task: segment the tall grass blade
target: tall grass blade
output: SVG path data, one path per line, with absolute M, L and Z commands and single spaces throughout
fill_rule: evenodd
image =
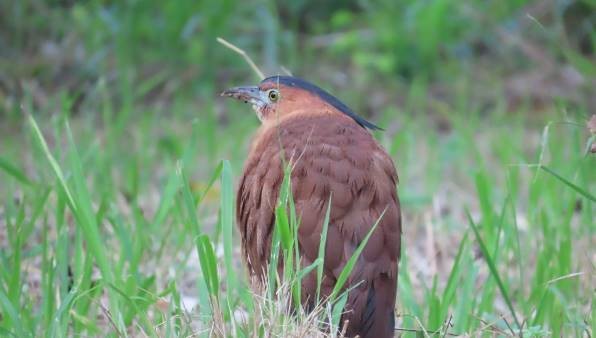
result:
M 0 303 L 2 310 L 2 314 L 5 315 L 7 320 L 10 320 L 11 325 L 15 330 L 17 337 L 26 337 L 30 335 L 26 335 L 24 329 L 20 314 L 15 307 L 11 302 L 7 296 L 3 288 L 0 286 Z
M 521 324 L 517 317 L 517 316 L 507 290 L 504 284 L 501 279 L 497 269 L 495 263 L 488 250 L 484 242 L 481 237 L 479 232 L 471 216 L 470 212 L 466 208 L 466 212 L 468 219 L 469 223 L 472 228 L 481 250 L 484 257 L 491 273 L 495 279 L 503 297 L 506 303 L 517 326 L 517 328 L 521 330 Z M 511 333 L 515 335 L 515 331 Z
M 52 336 L 60 336 L 59 332 L 64 332 L 66 329 L 66 323 L 63 319 L 64 314 L 69 312 L 72 307 L 78 293 L 78 289 L 74 288 L 61 300 L 61 304 L 56 312 L 53 320 L 49 330 L 52 334 Z
M 332 312 L 332 324 L 331 328 L 333 329 L 338 328 L 341 330 L 343 323 L 340 323 L 341 317 L 344 311 L 345 305 L 347 303 L 348 297 L 348 293 L 344 292 L 337 301 L 338 302 L 333 303 Z
M 580 194 L 593 202 L 596 202 L 596 197 L 588 192 L 560 175 L 549 168 L 543 165 L 540 165 L 540 168 L 553 176 L 569 187 L 571 188 Z
M 221 178 L 221 190 L 220 213 L 220 223 L 223 236 L 224 256 L 224 262 L 226 270 L 226 281 L 228 289 L 228 295 L 238 290 L 238 286 L 233 261 L 233 230 L 233 217 L 234 213 L 233 184 L 231 168 L 229 161 L 225 160 L 222 165 Z
M 209 237 L 203 234 L 196 239 L 196 246 L 200 264 L 206 283 L 210 295 L 216 299 L 219 299 L 219 280 L 217 266 L 217 258 Z
M 364 249 L 368 241 L 372 234 L 376 229 L 380 221 L 384 215 L 386 210 L 384 210 L 379 217 L 375 223 L 371 228 L 363 240 L 358 246 L 342 270 L 336 281 L 335 285 L 330 296 L 330 300 L 333 301 L 341 291 L 349 277 L 361 253 Z
M 275 215 L 276 221 L 276 225 L 278 229 L 282 248 L 284 251 L 286 256 L 291 253 L 292 246 L 293 242 L 293 236 L 291 228 L 290 230 L 290 225 L 286 211 L 285 205 L 279 205 L 276 209 Z
M 194 197 L 192 194 L 186 174 L 183 165 L 180 160 L 177 164 L 177 168 L 178 174 L 182 183 L 182 192 L 185 205 L 187 211 L 187 215 L 190 220 L 192 227 L 193 234 L 195 238 L 201 233 L 200 225 L 196 213 L 196 202 Z
M 467 244 L 468 232 L 466 232 L 463 237 L 461 241 L 449 276 L 442 297 L 440 315 L 441 320 L 446 320 L 449 307 L 453 302 L 459 282 L 461 277 L 462 263 L 462 255 Z
M 196 198 L 196 206 L 200 205 L 207 194 L 217 179 L 220 178 L 223 167 L 224 161 L 220 161 L 202 194 Z
M 65 177 L 60 167 L 55 159 L 51 153 L 43 135 L 34 119 L 30 114 L 29 121 L 33 129 L 35 139 L 41 147 L 41 148 L 56 176 L 60 183 L 60 185 L 67 197 L 67 201 L 70 207 L 75 210 L 72 211 L 76 213 L 76 205 L 72 196 L 72 194 L 66 183 Z
M 175 171 L 170 174 L 160 200 L 160 202 L 156 212 L 153 220 L 150 225 L 151 229 L 157 229 L 166 219 L 175 201 L 175 196 L 179 189 L 180 179 Z
M 108 282 L 113 282 L 112 270 L 109 263 L 108 255 L 103 242 L 97 225 L 97 221 L 92 208 L 92 203 L 87 186 L 77 148 L 68 123 L 67 122 L 66 129 L 68 138 L 71 149 L 70 163 L 72 172 L 72 177 L 74 185 L 74 189 L 76 196 L 76 204 L 78 207 L 78 220 L 81 226 L 88 244 L 94 254 L 97 263 L 102 273 L 102 277 Z
M 23 170 L 20 169 L 13 165 L 7 160 L 1 157 L 0 158 L 0 169 L 1 169 L 7 174 L 15 179 L 19 182 L 25 185 L 29 186 L 33 186 L 34 184 L 26 175 Z
M 322 281 L 324 264 L 326 245 L 328 232 L 328 228 L 330 217 L 330 213 L 332 197 L 332 193 L 330 195 L 325 216 L 323 223 L 321 237 L 321 241 L 319 245 L 318 252 L 318 259 L 321 263 L 317 268 L 317 281 L 316 300 L 316 304 L 319 304 L 320 298 L 320 289 Z

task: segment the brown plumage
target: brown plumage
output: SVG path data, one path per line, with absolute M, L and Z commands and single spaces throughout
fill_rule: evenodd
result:
M 275 76 L 263 80 L 258 87 L 239 87 L 225 91 L 222 95 L 231 96 L 252 104 L 262 123 L 252 143 L 237 193 L 237 221 L 242 238 L 243 250 L 250 274 L 258 281 L 264 281 L 270 250 L 275 208 L 283 178 L 284 163 L 289 163 L 293 168 L 291 173 L 293 198 L 300 223 L 298 233 L 299 246 L 303 266 L 310 265 L 317 257 L 324 218 L 330 196 L 331 204 L 321 293 L 324 298 L 330 294 L 341 271 L 359 244 L 382 214 L 384 214 L 358 260 L 347 284 L 351 286 L 361 283 L 350 292 L 342 321 L 349 320 L 347 336 L 374 337 L 394 337 L 394 313 L 401 231 L 400 207 L 396 191 L 397 174 L 391 158 L 377 142 L 366 128 L 376 129 L 376 126 L 358 116 L 337 99 L 312 84 L 294 77 Z M 315 298 L 317 280 L 314 271 L 302 281 L 303 304 L 308 308 Z

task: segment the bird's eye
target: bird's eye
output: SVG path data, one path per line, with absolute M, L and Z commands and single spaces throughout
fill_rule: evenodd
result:
M 279 98 L 279 92 L 276 90 L 270 90 L 268 93 L 268 97 L 271 102 L 276 102 Z

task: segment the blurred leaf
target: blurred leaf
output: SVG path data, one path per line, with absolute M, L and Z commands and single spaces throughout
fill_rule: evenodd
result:
M 370 229 L 365 237 L 360 243 L 349 259 L 339 275 L 337 279 L 333 289 L 329 297 L 332 302 L 337 296 L 343 288 L 346 282 L 351 274 L 353 269 L 355 265 L 366 245 L 373 232 L 376 230 L 377 226 L 385 213 L 385 209 L 379 217 L 375 223 Z M 355 285 L 350 286 L 355 288 Z
M 587 191 L 571 182 L 558 174 L 549 168 L 543 165 L 540 165 L 540 168 L 553 176 L 566 185 L 593 202 L 596 202 L 596 197 L 591 194 Z
M 13 177 L 14 178 L 19 182 L 29 186 L 31 186 L 34 184 L 26 175 L 23 170 L 20 169 L 15 166 L 14 166 L 7 160 L 1 157 L 0 158 L 0 169 L 4 170 L 8 175 Z
M 2 313 L 6 315 L 6 320 L 10 320 L 12 326 L 15 330 L 18 337 L 25 337 L 30 335 L 26 335 L 21 321 L 21 317 L 19 313 L 12 303 L 10 301 L 5 293 L 4 289 L 0 286 L 0 304 L 2 308 Z
M 466 245 L 468 234 L 468 232 L 466 232 L 460 242 L 456 256 L 452 266 L 451 271 L 448 278 L 447 283 L 443 292 L 441 305 L 440 314 L 441 321 L 446 321 L 449 307 L 453 302 L 456 293 L 456 289 L 460 286 L 460 282 L 462 266 L 462 254 Z
M 232 292 L 238 292 L 239 287 L 235 271 L 235 267 L 233 263 L 233 248 L 234 244 L 233 239 L 234 223 L 233 225 L 234 209 L 234 195 L 232 186 L 233 184 L 231 168 L 229 161 L 224 160 L 222 165 L 221 176 L 221 188 L 222 190 L 220 204 L 220 225 L 223 236 L 224 256 L 224 262 L 226 270 L 226 282 L 228 295 L 232 295 Z
M 318 259 L 321 263 L 317 268 L 317 281 L 316 300 L 316 304 L 319 304 L 320 296 L 320 289 L 322 281 L 324 264 L 327 239 L 330 216 L 331 203 L 332 199 L 332 195 L 331 193 L 328 201 L 326 213 L 323 221 L 323 225 L 321 233 L 322 238 L 318 249 Z
M 348 293 L 346 292 L 341 295 L 337 302 L 333 303 L 332 314 L 332 327 L 338 328 L 341 331 L 343 327 L 343 323 L 340 323 L 341 315 L 342 315 L 344 311 L 345 305 L 347 302 L 348 297 Z
M 282 249 L 283 247 L 284 252 L 288 252 L 292 248 L 293 238 L 292 234 L 290 230 L 290 226 L 285 208 L 286 207 L 281 205 L 276 208 L 275 214 L 276 218 L 276 225 L 278 228 L 281 241 Z
M 588 79 L 592 79 L 596 78 L 596 64 L 591 60 L 578 53 L 570 48 L 564 48 L 563 52 L 569 62 L 581 73 Z
M 206 283 L 210 295 L 216 299 L 219 299 L 219 280 L 217 268 L 217 259 L 210 240 L 208 236 L 203 234 L 196 239 L 196 246 L 200 264 Z
M 487 264 L 492 275 L 495 279 L 503 297 L 517 326 L 517 329 L 521 329 L 521 324 L 518 319 L 512 303 L 507 289 L 501 279 L 496 266 L 493 258 L 488 251 L 486 246 L 483 241 L 473 220 L 468 210 L 465 211 L 467 215 L 469 223 L 472 228 L 479 245 L 484 258 Z M 515 331 L 511 333 L 515 335 Z

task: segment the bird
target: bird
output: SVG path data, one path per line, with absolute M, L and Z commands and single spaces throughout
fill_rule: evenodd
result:
M 241 235 L 242 251 L 249 275 L 261 285 L 266 282 L 275 218 L 275 211 L 284 174 L 284 163 L 289 163 L 292 195 L 299 222 L 297 233 L 301 266 L 308 266 L 317 259 L 325 216 L 329 207 L 329 217 L 322 278 L 320 289 L 321 299 L 330 295 L 344 266 L 377 222 L 346 283 L 349 291 L 340 323 L 347 323 L 346 337 L 379 338 L 394 336 L 396 294 L 402 230 L 401 210 L 397 192 L 398 178 L 393 160 L 370 132 L 382 129 L 357 114 L 333 95 L 313 84 L 298 77 L 276 75 L 265 78 L 256 86 L 233 87 L 224 91 L 220 95 L 243 101 L 251 105 L 261 123 L 253 138 L 238 186 L 236 198 L 236 223 Z M 317 288 L 317 275 L 312 271 L 302 280 L 301 301 L 305 308 L 312 307 Z

